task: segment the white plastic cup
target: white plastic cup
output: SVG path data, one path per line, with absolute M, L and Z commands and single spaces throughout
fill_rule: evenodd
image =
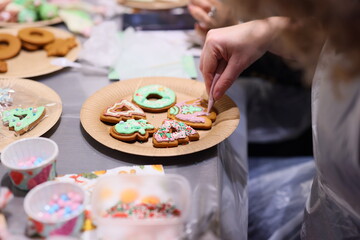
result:
M 161 240 L 170 240 L 181 239 L 184 233 L 184 227 L 190 208 L 190 195 L 191 191 L 189 182 L 182 176 L 173 174 L 161 175 L 142 175 L 122 174 L 124 175 L 106 176 L 101 177 L 95 185 L 92 195 L 91 207 L 92 211 L 92 217 L 97 227 L 98 239 L 117 240 L 123 239 L 142 240 L 150 240 L 154 239 Z M 181 212 L 180 216 L 173 217 L 140 219 L 128 218 L 114 218 L 104 216 L 104 213 L 118 202 L 122 193 L 128 189 L 132 189 L 138 192 L 138 196 L 154 196 L 160 199 L 161 203 L 170 201 Z
M 42 137 L 35 137 L 33 138 L 29 138 L 18 140 L 5 147 L 1 155 L 1 160 L 3 164 L 9 171 L 9 175 L 12 182 L 16 187 L 22 190 L 29 190 L 42 183 L 55 178 L 56 174 L 56 161 L 59 151 L 57 144 L 53 140 Z M 41 157 L 42 160 L 40 164 L 29 167 L 23 167 L 18 164 L 32 157 Z
M 85 192 L 83 188 L 73 183 L 65 182 L 50 181 L 37 186 L 27 194 L 24 200 L 24 208 L 35 228 L 37 234 L 43 237 L 47 238 L 51 236 L 71 236 L 75 237 L 79 235 L 83 226 L 85 218 Z M 60 195 L 72 192 L 80 195 L 82 199 L 81 209 L 72 213 L 67 216 L 61 216 L 55 215 L 50 219 L 39 216 L 39 212 L 44 211 L 44 207 L 50 202 L 54 195 Z

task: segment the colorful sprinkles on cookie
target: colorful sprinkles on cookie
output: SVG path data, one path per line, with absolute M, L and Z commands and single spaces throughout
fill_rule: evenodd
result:
M 10 130 L 14 130 L 17 134 L 22 134 L 29 130 L 40 122 L 42 115 L 43 117 L 45 113 L 45 109 L 44 105 L 39 107 L 20 108 L 16 108 L 11 110 L 7 110 L 2 113 L 2 120 L 4 125 L 9 127 Z
M 128 142 L 132 142 L 137 140 L 140 141 L 147 141 L 150 136 L 152 136 L 153 132 L 155 132 L 155 127 L 149 123 L 144 119 L 130 119 L 125 121 L 121 121 L 110 129 L 110 135 L 119 140 Z
M 173 119 L 184 122 L 192 127 L 196 129 L 211 129 L 212 123 L 216 118 L 216 113 L 213 111 L 208 114 L 206 111 L 206 106 L 202 105 L 202 99 L 197 99 L 195 100 L 185 101 L 177 104 L 168 110 L 168 118 Z
M 137 120 L 133 119 L 130 119 L 126 121 L 127 122 L 121 121 L 115 125 L 115 131 L 121 134 L 131 134 L 137 132 L 138 132 L 142 135 L 145 135 L 147 129 L 154 129 L 155 127 L 147 122 L 147 120 L 141 119 Z
M 202 107 L 201 106 L 199 102 L 201 101 L 197 99 L 197 101 L 193 103 L 187 104 L 186 101 L 181 103 L 176 104 L 176 105 L 169 109 L 169 113 L 172 115 L 175 115 L 178 119 L 191 122 L 196 122 L 203 123 L 206 121 L 205 120 L 202 116 L 206 115 L 206 109 Z
M 191 127 L 182 122 L 177 121 L 173 120 L 165 120 L 158 130 L 154 133 L 153 138 L 153 145 L 156 147 L 175 147 L 179 145 L 177 144 L 186 144 L 190 141 L 195 141 L 199 139 L 199 134 Z
M 148 85 L 138 89 L 134 94 L 133 97 L 133 101 L 146 111 L 158 112 L 162 112 L 167 110 L 169 108 L 175 104 L 176 99 L 176 95 L 174 91 L 169 88 L 166 87 L 161 85 Z

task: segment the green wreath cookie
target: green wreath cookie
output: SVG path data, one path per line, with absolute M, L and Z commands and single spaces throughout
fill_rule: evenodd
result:
M 138 89 L 133 96 L 133 102 L 140 106 L 144 111 L 151 112 L 164 112 L 175 104 L 176 100 L 176 95 L 174 91 L 164 86 L 160 85 L 148 85 Z

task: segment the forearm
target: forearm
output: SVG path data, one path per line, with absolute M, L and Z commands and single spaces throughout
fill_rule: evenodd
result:
M 265 34 L 263 35 L 268 41 L 268 47 L 267 51 L 280 56 L 284 58 L 293 59 L 293 57 L 286 47 L 283 36 L 284 36 L 284 32 L 290 29 L 291 28 L 293 28 L 293 25 L 288 17 L 270 17 L 262 20 L 256 20 L 261 22 L 259 25 L 260 28 L 263 28 L 260 32 L 259 34 Z

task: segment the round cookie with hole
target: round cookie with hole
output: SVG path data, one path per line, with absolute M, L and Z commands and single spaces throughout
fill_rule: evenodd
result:
M 150 85 L 144 86 L 136 90 L 133 96 L 132 101 L 138 105 L 146 112 L 155 112 L 153 113 L 161 112 L 165 112 L 176 103 L 176 95 L 174 91 L 167 87 L 160 85 L 153 84 L 155 85 Z

